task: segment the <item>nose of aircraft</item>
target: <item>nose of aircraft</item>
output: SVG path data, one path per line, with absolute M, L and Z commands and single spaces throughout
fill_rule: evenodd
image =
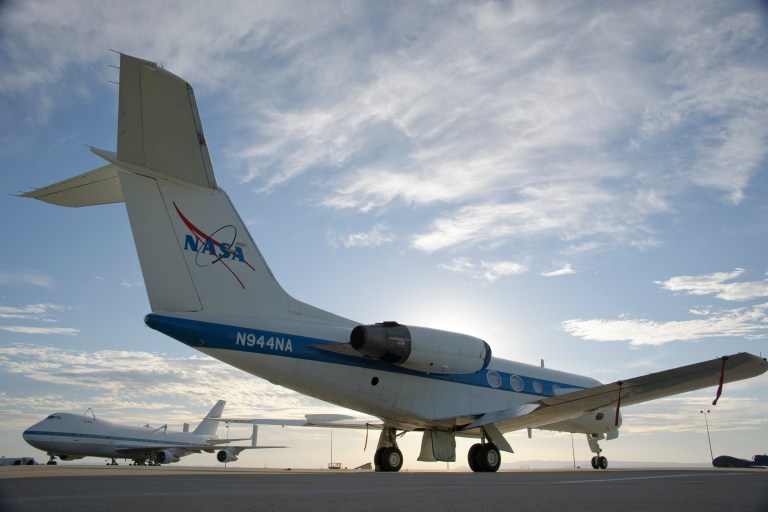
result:
M 33 425 L 25 430 L 22 434 L 22 438 L 30 445 L 35 446 L 34 438 L 35 439 L 34 433 L 40 430 L 42 425 L 46 421 L 44 420 Z
M 33 426 L 23 432 L 22 436 L 23 438 L 27 443 L 32 445 L 31 437 L 30 432 L 35 427 Z

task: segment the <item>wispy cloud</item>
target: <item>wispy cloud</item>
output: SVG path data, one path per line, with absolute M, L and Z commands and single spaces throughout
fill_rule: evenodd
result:
M 593 341 L 627 341 L 634 345 L 660 345 L 675 341 L 692 341 L 705 339 L 738 337 L 755 340 L 768 338 L 768 303 L 759 303 L 739 308 L 723 308 L 712 305 L 701 305 L 688 309 L 691 318 L 671 321 L 658 321 L 647 319 L 634 319 L 624 316 L 618 319 L 572 319 L 561 322 L 561 328 L 574 336 Z M 743 275 L 745 270 L 738 268 L 732 271 L 693 276 L 675 276 L 662 281 L 655 281 L 661 288 L 678 294 L 698 296 L 712 295 L 720 299 L 731 301 L 746 301 L 768 297 L 768 280 L 759 281 L 731 282 Z
M 621 431 L 628 435 L 637 434 L 648 434 L 658 432 L 694 432 L 705 433 L 706 427 L 701 410 L 711 410 L 712 395 L 705 392 L 699 392 L 686 395 L 656 400 L 651 403 L 637 405 L 624 409 L 625 420 Z M 746 398 L 739 396 L 733 396 L 734 387 L 729 385 L 723 399 L 718 404 L 717 409 L 710 414 L 710 423 L 709 428 L 711 432 L 750 430 L 759 430 L 765 428 L 768 423 L 768 407 L 755 398 Z M 756 386 L 753 379 L 751 385 Z
M 37 318 L 46 315 L 51 311 L 61 311 L 67 309 L 65 306 L 47 303 L 39 303 L 37 304 L 32 304 L 21 307 L 7 306 L 0 306 L 0 315 L 14 315 L 14 317 Z
M 51 288 L 54 287 L 54 283 L 51 277 L 37 270 L 24 270 L 16 272 L 4 272 L 0 271 L 0 284 L 11 286 L 29 285 L 47 288 Z
M 9 320 L 21 320 L 35 322 L 53 323 L 57 322 L 52 313 L 64 311 L 71 308 L 65 306 L 47 303 L 41 303 L 37 304 L 32 304 L 21 307 L 9 306 L 0 306 L 0 319 Z M 7 326 L 0 326 L 0 330 L 23 334 L 41 334 L 46 335 L 57 334 L 73 336 L 79 334 L 79 329 L 65 327 L 33 326 L 5 325 Z
M 17 344 L 0 348 L 0 359 L 4 371 L 20 378 L 29 379 L 72 395 L 86 392 L 95 396 L 94 401 L 113 410 L 116 404 L 143 403 L 155 401 L 169 406 L 181 404 L 211 405 L 220 398 L 226 398 L 241 411 L 251 410 L 246 414 L 254 414 L 257 410 L 269 408 L 272 415 L 303 407 L 318 407 L 318 402 L 246 374 L 230 366 L 206 356 L 174 357 L 161 354 L 136 351 L 105 350 L 101 351 L 79 351 L 50 346 Z M 77 404 L 78 409 L 92 404 Z
M 0 330 L 16 333 L 24 334 L 63 335 L 74 336 L 81 332 L 77 329 L 72 328 L 50 327 L 13 326 L 0 326 Z
M 743 269 L 738 268 L 730 272 L 719 272 L 710 274 L 694 276 L 676 276 L 663 281 L 655 281 L 661 288 L 680 293 L 692 295 L 713 295 L 720 299 L 730 301 L 745 301 L 768 296 L 768 278 L 761 281 L 731 282 L 745 274 Z
M 554 277 L 566 275 L 570 275 L 576 273 L 572 266 L 569 262 L 562 267 L 553 271 L 543 272 L 540 274 L 544 277 Z
M 392 243 L 397 237 L 383 224 L 378 224 L 370 230 L 365 232 L 357 232 L 342 236 L 334 234 L 330 234 L 331 244 L 335 246 L 340 242 L 345 248 L 360 247 L 376 247 Z
M 587 320 L 575 319 L 562 322 L 560 328 L 572 335 L 586 340 L 606 342 L 613 341 L 627 341 L 636 346 L 643 345 L 660 345 L 675 341 L 689 341 L 716 338 L 738 337 L 757 340 L 768 338 L 768 302 L 760 305 L 734 309 L 714 311 L 703 317 L 693 319 L 661 322 L 652 320 L 623 318 L 615 320 L 607 319 L 593 319 Z
M 768 127 L 763 119 L 768 103 L 768 71 L 762 59 L 765 48 L 763 15 L 749 3 L 726 6 L 719 2 L 618 4 L 515 2 L 458 5 L 348 2 L 336 9 L 287 1 L 255 7 L 246 1 L 231 2 L 226 9 L 202 3 L 190 10 L 173 1 L 159 6 L 140 0 L 129 4 L 101 3 L 78 9 L 69 2 L 14 3 L 4 10 L 6 34 L 1 43 L 0 93 L 27 99 L 32 109 L 54 110 L 70 94 L 89 95 L 93 86 L 52 87 L 69 71 L 106 63 L 102 48 L 115 47 L 166 63 L 171 70 L 208 92 L 211 104 L 225 99 L 230 104 L 226 152 L 242 178 L 262 194 L 302 178 L 321 206 L 388 215 L 392 205 L 414 207 L 420 220 L 393 237 L 410 239 L 412 249 L 434 253 L 466 244 L 487 249 L 531 237 L 556 241 L 550 252 L 589 251 L 621 244 L 646 250 L 661 244 L 656 217 L 673 213 L 676 198 L 699 186 L 718 191 L 729 205 L 739 205 L 767 152 Z M 364 237 L 348 240 L 349 248 L 382 240 Z M 323 180 L 305 179 L 321 173 Z M 68 39 L 65 49 L 55 42 Z M 146 30 L 156 37 L 140 37 Z
M 493 283 L 501 278 L 516 275 L 523 274 L 528 269 L 523 263 L 512 261 L 481 261 L 476 264 L 465 258 L 454 258 L 450 264 L 441 264 L 440 268 L 467 275 L 475 279 L 489 283 Z
M 248 176 L 270 187 L 309 172 L 333 170 L 335 194 L 326 194 L 322 204 L 366 212 L 396 203 L 420 206 L 440 204 L 442 212 L 411 238 L 414 249 L 434 252 L 463 244 L 490 243 L 536 235 L 558 238 L 584 248 L 619 243 L 646 249 L 660 244 L 651 225 L 654 216 L 672 211 L 670 198 L 694 185 L 723 190 L 729 199 L 740 196 L 764 155 L 763 131 L 746 128 L 759 120 L 754 107 L 766 105 L 758 91 L 763 68 L 734 65 L 725 70 L 717 63 L 744 60 L 744 49 L 759 45 L 758 13 L 724 13 L 709 4 L 691 16 L 677 16 L 688 8 L 655 3 L 652 9 L 572 9 L 566 18 L 550 12 L 553 7 L 518 3 L 508 9 L 495 5 L 469 6 L 435 15 L 428 31 L 405 22 L 395 30 L 406 42 L 393 51 L 384 44 L 356 66 L 344 96 L 332 94 L 319 111 L 316 101 L 296 105 L 279 115 L 271 113 L 260 143 L 251 150 L 251 155 L 270 155 L 268 162 L 250 159 Z M 684 134 L 673 158 L 684 165 L 685 172 L 670 173 L 668 152 L 658 152 L 656 147 Z M 737 26 L 748 34 L 722 45 L 720 38 Z M 713 84 L 731 81 L 731 71 L 739 74 L 737 87 L 716 89 Z M 518 52 L 497 58 L 504 48 L 518 48 Z M 616 187 L 616 177 L 634 185 Z M 304 99 L 321 93 L 301 90 Z M 699 31 L 696 26 L 714 26 L 715 30 Z M 713 162 L 711 172 L 703 168 L 703 162 Z

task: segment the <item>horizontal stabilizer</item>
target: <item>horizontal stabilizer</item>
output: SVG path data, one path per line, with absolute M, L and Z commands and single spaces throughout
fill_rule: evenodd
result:
M 103 204 L 118 203 L 124 201 L 122 190 L 118 177 L 118 170 L 116 166 L 110 164 L 69 179 L 22 194 L 22 197 L 37 199 L 55 205 L 70 207 L 79 207 Z

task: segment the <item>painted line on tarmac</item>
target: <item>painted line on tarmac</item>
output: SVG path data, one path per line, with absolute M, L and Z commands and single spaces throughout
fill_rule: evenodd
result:
M 558 481 L 553 483 L 560 484 L 578 484 L 601 483 L 631 481 L 661 479 L 682 478 L 714 476 L 729 476 L 746 475 L 751 473 L 737 472 L 730 472 L 726 473 L 694 473 L 686 474 L 664 475 L 650 476 L 630 477 L 598 479 L 580 480 L 574 480 Z

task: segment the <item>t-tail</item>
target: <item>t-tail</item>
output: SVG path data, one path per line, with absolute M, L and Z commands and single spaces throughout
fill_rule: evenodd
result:
M 306 321 L 347 325 L 350 321 L 295 300 L 279 285 L 225 192 L 218 187 L 192 88 L 188 83 L 152 62 L 121 54 L 120 71 L 117 153 L 93 148 L 93 152 L 110 163 L 106 166 L 23 195 L 61 206 L 77 207 L 119 202 L 125 202 L 152 311 L 170 313 L 202 313 L 214 315 L 243 316 Z

